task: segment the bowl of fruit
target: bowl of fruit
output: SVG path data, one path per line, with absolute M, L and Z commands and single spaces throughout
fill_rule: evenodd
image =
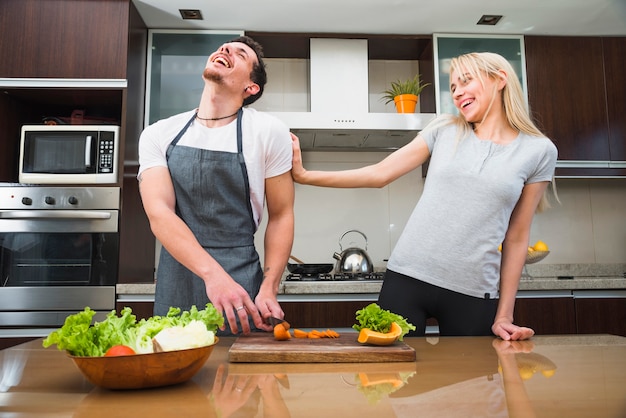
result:
M 543 241 L 539 240 L 533 246 L 529 246 L 526 258 L 526 264 L 532 264 L 540 261 L 544 259 L 550 253 L 549 248 Z
M 124 308 L 119 316 L 113 311 L 109 313 L 104 321 L 91 324 L 95 312 L 88 308 L 67 318 L 62 328 L 52 332 L 43 342 L 44 348 L 54 344 L 70 358 L 87 380 L 96 386 L 108 389 L 137 389 L 167 386 L 182 383 L 192 378 L 202 367 L 210 356 L 219 339 L 215 336 L 216 329 L 223 323 L 223 317 L 211 304 L 207 304 L 206 310 L 199 311 L 194 306 L 191 310 L 180 313 L 180 309 L 172 308 L 166 316 L 157 316 L 137 321 L 130 308 Z

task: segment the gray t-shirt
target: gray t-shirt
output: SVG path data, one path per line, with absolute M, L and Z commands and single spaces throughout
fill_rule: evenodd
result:
M 434 285 L 467 295 L 483 298 L 488 294 L 490 298 L 498 297 L 500 265 L 501 258 L 498 248 L 504 238 L 512 212 L 525 184 L 552 180 L 557 158 L 557 148 L 548 138 L 531 136 L 520 133 L 514 141 L 505 145 L 500 145 L 488 140 L 481 140 L 473 134 L 458 141 L 456 127 L 451 124 L 421 133 L 432 153 L 423 192 L 388 262 L 389 269 Z

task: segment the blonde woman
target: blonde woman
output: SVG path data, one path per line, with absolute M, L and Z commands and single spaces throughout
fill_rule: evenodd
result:
M 292 176 L 297 183 L 336 188 L 382 187 L 418 167 L 430 158 L 428 173 L 422 194 L 390 257 L 378 302 L 380 306 L 405 317 L 418 328 L 412 335 L 424 335 L 426 319 L 433 317 L 438 321 L 440 335 L 496 335 L 505 340 L 529 339 L 534 333 L 533 329 L 513 324 L 514 303 L 527 251 L 531 224 L 534 214 L 547 206 L 545 192 L 553 178 L 557 155 L 557 148 L 531 121 L 519 81 L 511 65 L 502 56 L 492 53 L 469 53 L 456 58 L 451 61 L 450 90 L 459 116 L 444 115 L 436 119 L 411 142 L 378 163 L 358 169 L 332 172 L 308 171 L 303 167 L 298 138 L 292 134 L 294 155 Z

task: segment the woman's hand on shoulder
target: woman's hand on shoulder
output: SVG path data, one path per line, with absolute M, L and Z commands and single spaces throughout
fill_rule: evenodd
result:
M 301 149 L 300 146 L 299 139 L 294 133 L 290 133 L 292 140 L 292 148 L 293 152 L 292 163 L 292 177 L 295 182 L 299 182 L 306 171 L 303 166 Z
M 512 340 L 510 341 L 525 340 L 530 339 L 535 333 L 533 329 L 526 327 L 521 327 L 514 324 L 509 321 L 504 320 L 500 320 L 495 322 L 492 326 L 492 332 L 497 336 L 507 341 Z

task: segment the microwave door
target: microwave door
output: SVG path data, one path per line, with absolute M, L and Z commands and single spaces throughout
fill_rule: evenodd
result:
M 93 136 L 91 135 L 87 135 L 85 141 L 85 167 L 91 167 L 92 163 L 92 155 L 91 155 Z

